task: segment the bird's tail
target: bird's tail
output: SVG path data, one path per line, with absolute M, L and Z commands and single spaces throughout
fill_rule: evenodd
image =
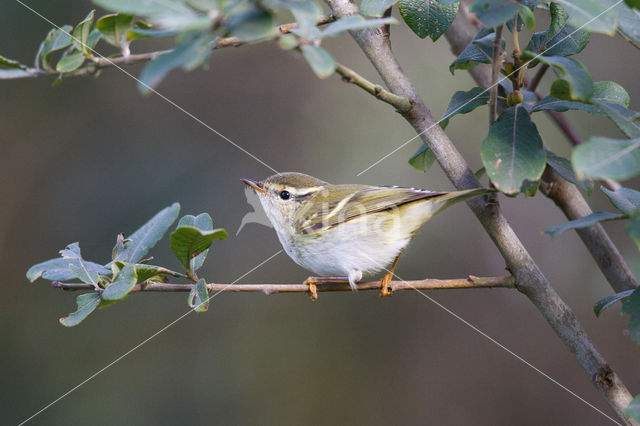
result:
M 437 201 L 439 205 L 433 215 L 438 213 L 456 203 L 470 199 L 478 196 L 496 192 L 496 190 L 492 188 L 474 188 L 474 189 L 455 191 L 442 194 L 437 197 Z

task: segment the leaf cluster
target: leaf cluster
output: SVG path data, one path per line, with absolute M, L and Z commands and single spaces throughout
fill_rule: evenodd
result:
M 82 256 L 79 243 L 72 243 L 60 252 L 60 257 L 42 262 L 31 267 L 27 272 L 27 278 L 32 282 L 39 278 L 50 280 L 55 287 L 61 281 L 77 280 L 94 288 L 92 292 L 79 295 L 76 301 L 78 310 L 59 320 L 61 324 L 69 327 L 77 325 L 98 308 L 108 306 L 126 298 L 136 286 L 143 286 L 149 282 L 165 282 L 171 277 L 189 280 L 195 283 L 187 304 L 198 312 L 205 311 L 208 305 L 208 297 L 206 281 L 197 277 L 196 273 L 202 266 L 214 240 L 225 240 L 228 235 L 224 229 L 214 229 L 211 217 L 206 212 L 197 216 L 187 215 L 180 219 L 176 228 L 170 235 L 170 246 L 185 272 L 178 272 L 168 268 L 151 264 L 152 258 L 146 257 L 151 249 L 158 243 L 178 217 L 180 207 L 177 202 L 160 211 L 127 238 L 122 234 L 117 235 L 111 261 L 104 265 L 85 260 Z

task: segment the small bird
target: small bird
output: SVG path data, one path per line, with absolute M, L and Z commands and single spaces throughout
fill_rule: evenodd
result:
M 305 174 L 293 172 L 282 172 L 260 181 L 241 179 L 255 190 L 266 214 L 271 222 L 286 253 L 299 265 L 315 274 L 306 280 L 312 299 L 317 299 L 317 283 L 331 281 L 348 282 L 353 290 L 357 291 L 357 283 L 366 275 L 374 274 L 393 264 L 381 281 L 381 295 L 390 295 L 389 284 L 401 253 L 424 223 L 440 212 L 454 203 L 495 191 L 491 189 L 480 188 L 453 192 L 435 192 L 411 188 L 350 184 L 334 185 Z

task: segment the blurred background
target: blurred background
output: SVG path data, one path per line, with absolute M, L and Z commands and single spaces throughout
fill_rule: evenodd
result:
M 264 178 L 272 172 L 157 96 L 141 97 L 133 80 L 114 68 L 97 77 L 70 79 L 54 89 L 50 78 L 0 82 L 0 180 L 3 201 L 0 210 L 0 260 L 3 273 L 0 303 L 0 382 L 2 423 L 17 424 L 188 311 L 186 294 L 135 294 L 123 302 L 96 312 L 76 328 L 62 328 L 57 319 L 75 310 L 75 294 L 52 289 L 44 279 L 30 285 L 24 275 L 30 265 L 53 257 L 69 243 L 79 240 L 85 259 L 107 263 L 117 232 L 130 233 L 160 209 L 178 200 L 184 214 L 211 213 L 215 226 L 228 229 L 231 238 L 215 243 L 200 275 L 213 282 L 232 282 L 281 249 L 273 229 L 250 223 L 235 237 L 242 217 L 250 210 L 240 178 Z M 321 294 L 316 304 L 303 295 L 219 294 L 206 313 L 189 315 L 33 419 L 32 424 L 399 424 L 606 424 L 608 420 L 416 292 L 402 292 L 383 299 L 375 292 Z M 439 190 L 454 189 L 437 165 L 424 175 L 406 164 L 420 143 L 414 142 L 358 178 L 356 174 L 411 137 L 415 132 L 387 105 L 335 77 L 319 81 L 299 55 L 281 50 L 273 43 L 214 51 L 208 70 L 172 73 L 158 88 L 161 93 L 277 170 L 301 171 L 331 182 L 413 186 Z M 634 394 L 640 393 L 640 350 L 623 331 L 628 321 L 617 304 L 597 319 L 591 310 L 594 301 L 613 292 L 573 232 L 551 239 L 540 230 L 566 220 L 549 200 L 539 195 L 531 199 L 501 197 L 502 207 L 523 242 L 586 329 L 597 348 Z M 512 289 L 429 292 L 437 300 L 608 414 L 614 415 L 575 361 L 527 298 Z M 437 217 L 422 230 L 400 262 L 397 272 L 403 279 L 504 275 L 502 258 L 467 207 L 460 204 Z M 392 27 L 392 43 L 398 59 L 437 117 L 442 114 L 454 90 L 468 90 L 474 85 L 465 71 L 452 76 L 447 68 L 453 57 L 444 38 L 435 43 L 415 37 L 404 24 Z M 629 91 L 634 109 L 640 108 L 639 53 L 621 39 L 596 35 L 580 57 L 596 80 L 616 80 Z M 0 54 L 30 64 L 50 25 L 16 2 L 6 2 L 0 15 Z M 453 118 L 447 131 L 474 169 L 480 168 L 479 147 L 486 134 L 487 110 Z M 283 253 L 242 279 L 241 283 L 300 283 L 309 275 Z M 78 23 L 93 7 L 92 3 L 31 0 L 28 4 L 58 25 Z M 339 61 L 378 82 L 373 70 L 351 38 L 344 36 L 324 43 Z M 591 135 L 620 136 L 607 119 L 577 113 L 568 116 L 584 139 Z M 639 254 L 620 222 L 605 225 L 636 274 L 640 269 Z M 546 144 L 559 155 L 568 155 L 570 146 L 543 114 L 535 117 Z M 152 252 L 156 263 L 179 268 L 165 237 Z M 595 211 L 612 209 L 598 190 L 588 198 Z M 163 47 L 157 43 L 138 43 L 138 52 Z M 137 76 L 139 66 L 126 69 Z M 638 180 L 625 185 L 637 188 Z

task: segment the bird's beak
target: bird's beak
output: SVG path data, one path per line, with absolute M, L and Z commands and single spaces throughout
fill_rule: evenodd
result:
M 266 194 L 266 190 L 265 190 L 263 185 L 261 182 L 255 181 L 248 179 L 244 179 L 244 178 L 240 180 L 257 191 L 261 192 Z

